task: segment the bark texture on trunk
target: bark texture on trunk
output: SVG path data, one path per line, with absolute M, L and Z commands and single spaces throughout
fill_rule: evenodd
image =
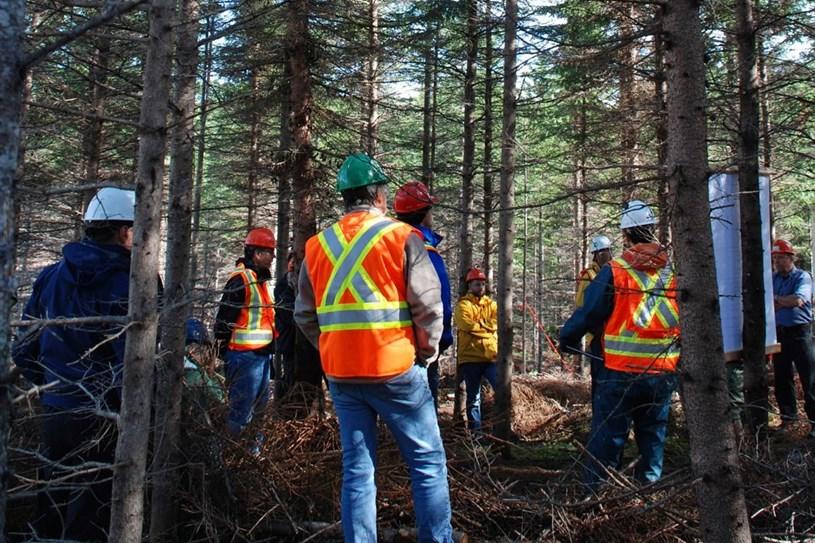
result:
M 278 198 L 277 237 L 278 249 L 275 265 L 276 277 L 280 278 L 286 273 L 288 255 L 290 247 L 292 186 L 291 181 L 291 146 L 292 142 L 289 121 L 291 113 L 291 90 L 290 86 L 291 68 L 288 58 L 284 58 L 284 74 L 280 85 L 279 96 L 281 101 L 280 105 L 279 116 L 280 133 L 277 160 L 279 167 L 277 176 L 278 182 Z
M 24 0 L 5 0 L 0 6 L 0 167 L 0 377 L 4 384 L 8 379 L 11 332 L 11 312 L 16 299 L 16 286 L 14 278 L 15 262 L 15 193 L 21 129 L 20 125 L 24 72 L 22 68 L 23 42 L 26 21 Z M 9 477 L 8 459 L 8 443 L 11 418 L 11 407 L 7 387 L 3 384 L 0 388 L 0 471 L 3 475 L 0 479 L 0 534 L 6 533 L 6 508 Z
M 366 66 L 366 77 L 365 86 L 366 92 L 365 103 L 365 124 L 363 132 L 363 147 L 372 158 L 377 153 L 378 127 L 379 75 L 380 41 L 379 30 L 379 0 L 368 0 L 368 15 L 369 19 L 368 32 L 368 50 Z
M 140 119 L 139 153 L 136 186 L 137 203 L 134 227 L 129 296 L 129 316 L 131 324 L 128 330 L 125 351 L 122 404 L 114 470 L 111 521 L 109 539 L 110 543 L 136 543 L 142 540 L 144 509 L 144 485 L 149 433 L 158 319 L 158 275 L 160 260 L 160 234 L 166 136 L 166 121 L 170 91 L 170 77 L 176 2 L 172 0 L 153 0 L 150 10 L 149 45 L 144 71 Z
M 637 157 L 638 126 L 635 90 L 635 69 L 638 58 L 638 45 L 634 39 L 634 25 L 636 14 L 636 4 L 632 2 L 625 2 L 620 7 L 620 33 L 623 44 L 620 50 L 619 103 L 619 110 L 621 125 L 622 168 L 621 172 L 623 181 L 630 183 L 634 180 Z M 633 192 L 633 184 L 628 184 L 622 188 L 622 200 L 627 201 L 631 199 Z
M 464 85 L 464 115 L 461 202 L 460 207 L 462 211 L 460 218 L 459 231 L 459 293 L 464 294 L 467 288 L 464 279 L 468 271 L 473 265 L 472 234 L 473 236 L 472 214 L 474 199 L 473 185 L 475 152 L 475 86 L 478 39 L 478 21 L 477 0 L 468 0 L 466 4 L 467 16 L 467 31 L 466 35 L 467 49 L 467 55 Z
M 706 542 L 750 542 L 750 532 L 738 462 L 734 431 L 728 416 L 728 394 L 723 352 L 709 214 L 707 171 L 704 46 L 699 16 L 699 2 L 695 0 L 677 0 L 665 5 L 666 60 L 668 67 L 668 163 L 671 191 L 674 196 L 672 220 L 674 256 L 679 288 L 678 297 L 681 320 L 682 378 L 693 470 L 698 480 L 696 487 L 702 538 Z
M 84 183 L 90 184 L 98 181 L 101 161 L 101 155 L 103 144 L 103 134 L 105 103 L 107 93 L 106 89 L 111 42 L 110 36 L 104 35 L 95 40 L 96 46 L 90 62 L 89 81 L 90 106 L 88 112 L 90 116 L 87 120 L 86 128 L 83 134 L 83 159 Z M 83 212 L 87 203 L 97 189 L 89 189 L 78 192 L 78 211 L 75 222 L 75 238 L 79 239 L 82 233 L 83 223 Z
M 739 190 L 742 254 L 743 347 L 745 402 L 747 421 L 752 435 L 764 434 L 768 425 L 768 380 L 765 359 L 765 331 L 764 248 L 762 240 L 762 231 L 759 188 L 759 88 L 755 30 L 752 0 L 736 0 L 736 30 L 738 47 L 739 97 L 739 132 L 738 136 Z
M 512 283 L 513 275 L 514 213 L 511 209 L 514 205 L 515 145 L 516 119 L 517 44 L 516 39 L 518 19 L 518 5 L 516 0 L 507 0 L 504 33 L 503 115 L 500 202 L 501 210 L 499 214 L 499 244 L 497 276 L 498 334 L 497 380 L 499 385 L 496 394 L 497 432 L 499 437 L 507 441 L 511 436 L 512 413 L 513 334 L 513 300 Z M 504 448 L 504 454 L 509 455 L 509 448 Z
M 484 151 L 483 196 L 484 207 L 483 238 L 484 242 L 483 270 L 489 284 L 493 284 L 493 271 L 490 258 L 493 244 L 493 230 L 494 218 L 492 213 L 493 207 L 494 178 L 493 149 L 493 114 L 492 109 L 493 77 L 493 53 L 491 0 L 484 0 L 484 32 L 485 36 L 484 53 L 485 72 L 484 77 Z
M 199 249 L 201 205 L 204 179 L 204 159 L 206 151 L 206 131 L 210 83 L 212 64 L 212 43 L 209 39 L 213 31 L 213 17 L 209 15 L 206 19 L 206 31 L 205 36 L 207 40 L 204 47 L 203 74 L 199 114 L 200 118 L 199 131 L 197 141 L 197 151 L 196 172 L 194 193 L 192 237 L 192 252 L 190 279 L 191 290 L 195 288 L 197 280 L 200 255 Z
M 247 232 L 256 226 L 258 181 L 260 125 L 260 91 L 259 68 L 255 65 L 251 70 L 250 78 L 251 98 L 250 130 L 249 141 L 249 167 L 247 181 Z M 256 60 L 258 51 L 256 47 L 252 47 L 256 54 L 252 55 Z
M 303 261 L 306 241 L 316 233 L 316 216 L 315 211 L 316 197 L 311 128 L 312 99 L 310 70 L 312 45 L 309 33 L 309 17 L 311 8 L 309 0 L 292 0 L 289 4 L 289 10 L 287 54 L 291 68 L 291 132 L 293 152 L 292 163 L 292 188 L 294 200 L 294 249 L 298 263 Z M 307 415 L 314 400 L 321 400 L 321 365 L 318 353 L 297 328 L 295 381 L 303 385 L 304 393 L 303 401 L 305 409 L 299 414 Z
M 666 174 L 667 142 L 667 118 L 665 88 L 665 70 L 664 59 L 665 51 L 663 35 L 663 25 L 664 13 L 662 7 L 657 7 L 655 17 L 657 28 L 653 38 L 654 56 L 654 94 L 655 136 L 657 148 L 657 173 L 659 180 L 657 197 L 659 214 L 658 219 L 658 239 L 662 245 L 667 246 L 670 240 L 670 199 L 668 179 Z
M 435 44 L 437 37 L 435 30 L 435 5 L 433 5 L 426 19 L 426 35 L 423 88 L 423 119 L 422 142 L 422 182 L 432 189 L 433 175 L 433 165 L 431 161 L 431 152 L 432 124 L 434 120 L 432 108 L 434 104 L 433 96 L 434 88 L 434 72 L 436 64 L 435 52 L 436 54 Z
M 177 28 L 177 46 L 174 122 L 170 172 L 167 247 L 165 271 L 164 310 L 161 315 L 161 343 L 163 356 L 158 360 L 153 448 L 150 540 L 154 543 L 176 540 L 177 488 L 179 478 L 181 410 L 185 347 L 185 322 L 190 313 L 189 276 L 193 180 L 194 173 L 193 160 L 195 149 L 194 121 L 198 52 L 199 0 L 181 0 L 180 5 L 180 23 Z

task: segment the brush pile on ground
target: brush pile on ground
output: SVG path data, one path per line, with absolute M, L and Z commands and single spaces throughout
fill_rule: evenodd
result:
M 590 418 L 588 383 L 569 374 L 558 373 L 514 380 L 513 388 L 515 441 L 507 443 L 488 436 L 474 441 L 459 421 L 452 421 L 452 401 L 441 403 L 441 431 L 447 448 L 454 529 L 475 541 L 645 541 L 654 542 L 699 541 L 698 516 L 686 442 L 680 427 L 672 430 L 676 450 L 668 450 L 666 476 L 657 484 L 643 488 L 632 481 L 633 467 L 614 474 L 598 496 L 588 496 L 580 484 L 582 453 Z M 259 457 L 249 455 L 247 443 L 225 440 L 222 430 L 224 406 L 218 406 L 207 416 L 186 418 L 183 445 L 187 460 L 180 486 L 182 513 L 179 518 L 180 541 L 341 541 L 339 514 L 342 462 L 338 430 L 329 404 L 326 417 L 312 416 L 302 420 L 282 420 L 273 413 L 254 430 L 267 436 Z M 742 466 L 752 530 L 758 541 L 815 540 L 815 443 L 805 440 L 803 424 L 797 433 L 772 432 L 769 449 L 742 448 Z M 409 541 L 400 530 L 414 527 L 409 474 L 386 427 L 380 428 L 377 479 L 380 532 L 383 541 Z M 34 496 L 37 489 L 35 458 L 37 429 L 30 406 L 19 406 L 12 437 L 9 527 L 22 534 L 34 509 Z M 489 393 L 483 408 L 487 416 L 492 408 Z M 506 447 L 513 458 L 501 455 Z

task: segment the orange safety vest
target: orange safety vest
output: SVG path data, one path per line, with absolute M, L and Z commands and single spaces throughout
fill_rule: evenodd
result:
M 676 279 L 670 267 L 649 271 L 634 269 L 624 258 L 616 258 L 610 262 L 615 292 L 613 313 L 605 325 L 603 340 L 605 366 L 610 369 L 623 372 L 650 373 L 674 372 L 679 359 L 679 316 L 676 298 Z
M 335 224 L 308 240 L 306 247 L 307 270 L 314 290 L 318 323 L 320 328 L 319 347 L 323 369 L 327 376 L 334 378 L 384 378 L 404 373 L 414 364 L 416 353 L 413 324 L 406 298 L 405 243 L 414 230 L 407 224 L 366 211 L 348 213 Z
M 257 275 L 254 271 L 239 264 L 238 268 L 229 275 L 230 280 L 236 276 L 241 276 L 244 284 L 245 292 L 244 298 L 245 302 L 232 329 L 232 334 L 228 348 L 234 351 L 243 351 L 256 350 L 266 346 L 273 341 L 275 336 L 274 321 L 274 304 L 270 281 L 258 281 Z

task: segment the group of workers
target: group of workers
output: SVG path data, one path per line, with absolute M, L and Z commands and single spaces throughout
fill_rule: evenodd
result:
M 293 383 L 294 323 L 318 351 L 339 424 L 343 465 L 341 516 L 346 541 L 375 541 L 377 420 L 385 422 L 410 471 L 418 541 L 452 542 L 451 511 L 446 458 L 437 419 L 440 354 L 453 345 L 452 324 L 456 323 L 458 371 L 466 386 L 468 427 L 478 436 L 481 431 L 480 394 L 483 379 L 496 388 L 497 305 L 486 293 L 487 277 L 477 268 L 465 273 L 466 292 L 453 309 L 447 271 L 437 247 L 443 238 L 433 230 L 433 207 L 439 202 L 423 183 L 413 181 L 399 187 L 394 198 L 395 219 L 388 217 L 388 176 L 376 160 L 362 153 L 348 156 L 337 175 L 337 187 L 346 208 L 342 218 L 307 241 L 298 274 L 292 254 L 286 272 L 272 288 L 270 270 L 278 244 L 268 228 L 253 228 L 245 239 L 244 252 L 226 281 L 214 328 L 214 348 L 223 361 L 228 403 L 227 434 L 248 439 L 254 455 L 262 449 L 263 434 L 243 435 L 269 402 L 271 376 L 276 372 L 286 388 Z M 623 449 L 632 423 L 640 455 L 635 474 L 641 482 L 655 481 L 661 476 L 671 397 L 678 386 L 679 326 L 676 280 L 665 249 L 655 239 L 655 216 L 645 203 L 635 200 L 625 205 L 620 226 L 626 250 L 614 259 L 610 239 L 602 235 L 592 240 L 593 264 L 579 276 L 576 310 L 560 331 L 560 351 L 589 358 L 592 378 L 592 419 L 585 482 L 594 491 L 613 469 L 620 469 Z M 40 326 L 43 318 L 126 317 L 135 197 L 132 191 L 104 187 L 93 197 L 85 214 L 85 239 L 65 245 L 62 259 L 39 274 L 23 316 L 33 324 L 21 329 L 13 351 L 14 362 L 41 391 L 43 444 L 41 453 L 57 470 L 91 461 L 113 463 L 116 431 L 102 414 L 119 411 L 124 344 L 121 320 L 72 326 Z M 797 418 L 792 367 L 800 374 L 809 422 L 815 421 L 815 372 L 810 331 L 812 290 L 810 275 L 794 266 L 792 246 L 779 239 L 773 247 L 775 301 L 782 352 L 774 358 L 778 404 L 785 423 Z M 97 469 L 80 480 L 88 486 L 51 487 L 41 494 L 37 536 L 92 541 L 103 540 L 109 516 L 110 480 Z M 211 344 L 205 326 L 195 319 L 187 321 L 188 369 L 220 400 L 209 373 L 201 370 L 201 349 Z

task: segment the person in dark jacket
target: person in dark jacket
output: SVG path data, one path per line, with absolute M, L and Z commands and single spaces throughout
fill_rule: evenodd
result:
M 289 252 L 287 258 L 287 272 L 277 280 L 274 289 L 274 297 L 276 306 L 275 317 L 275 328 L 277 335 L 275 342 L 275 371 L 276 377 L 275 398 L 280 398 L 289 391 L 294 383 L 294 362 L 296 327 L 293 315 L 296 292 L 295 288 L 297 280 L 297 276 L 295 272 L 296 256 L 295 252 Z
M 30 382 L 42 387 L 40 395 L 44 413 L 41 422 L 43 456 L 56 464 L 46 469 L 45 480 L 65 477 L 71 467 L 87 462 L 114 463 L 116 430 L 112 415 L 120 409 L 125 337 L 122 320 L 105 322 L 95 322 L 72 326 L 42 326 L 35 323 L 22 329 L 13 349 L 14 362 Z M 103 187 L 93 196 L 85 214 L 85 238 L 64 246 L 62 260 L 44 269 L 37 278 L 22 317 L 26 320 L 101 317 L 126 317 L 128 310 L 129 276 L 135 197 L 134 191 Z M 111 491 L 110 472 L 106 470 L 90 470 L 87 474 L 71 476 L 69 485 L 53 485 L 39 495 L 39 514 L 33 525 L 41 538 L 105 542 L 109 523 Z
M 428 381 L 436 410 L 438 410 L 438 392 L 440 379 L 439 370 L 439 357 L 453 344 L 452 325 L 452 310 L 451 291 L 449 277 L 442 257 L 438 250 L 438 246 L 444 238 L 432 229 L 432 206 L 439 203 L 439 199 L 431 195 L 426 185 L 418 181 L 410 181 L 398 189 L 394 198 L 394 209 L 399 220 L 413 226 L 420 233 L 431 261 L 440 281 L 443 310 L 443 330 L 439 346 L 439 356 L 428 364 Z
M 227 430 L 233 437 L 239 436 L 248 424 L 265 410 L 269 397 L 269 381 L 271 377 L 271 357 L 274 353 L 275 317 L 270 268 L 275 254 L 276 241 L 270 228 L 253 228 L 248 234 L 244 243 L 244 257 L 239 259 L 225 286 L 216 319 L 214 335 L 220 357 L 225 361 L 226 378 L 228 387 L 229 407 Z M 253 454 L 259 454 L 262 436 L 258 435 L 250 449 Z

